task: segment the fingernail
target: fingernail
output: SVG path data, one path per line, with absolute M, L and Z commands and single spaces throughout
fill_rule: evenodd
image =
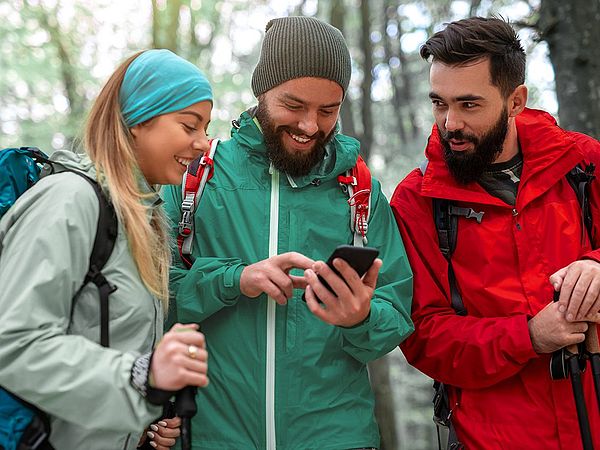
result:
M 567 320 L 569 321 L 573 321 L 574 318 L 573 313 L 572 315 L 571 313 L 567 315 Z
M 153 424 L 151 426 L 150 424 L 150 429 L 154 431 L 158 431 L 158 426 Z
M 154 433 L 149 431 L 148 433 L 147 431 L 147 435 L 150 439 L 154 439 L 155 435 Z
M 157 444 L 153 441 L 151 441 L 149 442 L 150 446 L 151 446 L 155 448 L 157 448 Z
M 565 312 L 566 308 L 565 305 L 561 304 L 558 309 L 561 313 Z
M 158 425 L 163 427 L 167 427 L 167 423 L 164 421 L 160 421 L 156 423 L 158 424 Z M 157 431 L 156 429 L 155 431 Z

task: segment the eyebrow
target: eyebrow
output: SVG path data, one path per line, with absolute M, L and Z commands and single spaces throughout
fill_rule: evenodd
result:
M 202 122 L 203 121 L 203 117 L 199 114 L 195 112 L 191 111 L 180 111 L 179 114 L 185 114 L 195 116 L 198 120 Z
M 459 96 L 453 99 L 456 101 L 474 101 L 485 100 L 485 98 L 484 97 L 472 94 L 469 94 L 465 95 Z M 429 97 L 432 99 L 442 99 L 442 97 L 433 91 L 429 93 Z
M 307 103 L 303 100 L 290 94 L 285 93 L 281 96 L 285 99 L 294 101 L 303 104 Z M 320 105 L 320 108 L 329 108 L 336 107 L 341 105 L 341 101 L 340 101 L 338 102 L 337 102 L 325 105 Z

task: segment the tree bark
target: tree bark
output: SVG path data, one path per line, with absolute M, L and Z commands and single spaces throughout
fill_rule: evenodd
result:
M 361 140 L 361 152 L 365 161 L 368 161 L 370 154 L 373 141 L 373 129 L 371 93 L 371 88 L 373 80 L 372 70 L 373 66 L 372 47 L 370 34 L 371 34 L 370 12 L 368 0 L 360 0 L 360 7 L 361 25 L 360 44 L 363 56 L 363 79 L 361 85 L 362 100 L 361 103 L 361 114 L 363 129 Z
M 381 439 L 379 450 L 398 450 L 398 444 L 393 394 L 390 381 L 390 367 L 389 356 L 385 356 L 368 364 L 371 385 L 374 391 L 375 397 L 375 415 L 378 423 Z
M 405 127 L 403 100 L 402 96 L 400 92 L 402 82 L 398 74 L 399 70 L 391 65 L 390 62 L 395 55 L 392 49 L 392 40 L 387 31 L 389 23 L 395 23 L 396 13 L 397 7 L 392 6 L 392 0 L 385 0 L 383 3 L 383 11 L 382 32 L 384 56 L 385 63 L 388 67 L 392 89 L 392 103 L 394 111 L 396 127 L 391 127 L 390 132 L 396 133 L 402 143 L 407 143 L 407 133 Z M 394 40 L 399 42 L 401 35 L 399 32 Z M 399 22 L 397 25 L 399 31 Z
M 182 0 L 167 0 L 165 11 L 159 10 L 156 0 L 152 0 L 152 11 L 153 15 L 152 22 L 153 27 L 152 34 L 154 48 L 162 48 L 170 50 L 177 54 L 178 51 L 178 44 L 179 16 L 182 5 Z
M 356 136 L 356 129 L 353 114 L 353 103 L 347 92 L 340 111 L 340 120 L 343 133 L 350 136 Z M 344 34 L 345 26 L 345 6 L 343 0 L 331 0 L 330 17 L 329 23 L 340 30 L 341 33 Z
M 600 139 L 600 44 L 600 26 L 600 2 L 596 0 L 588 2 L 568 2 L 561 0 L 541 0 L 539 26 L 541 38 L 548 43 L 550 58 L 555 74 L 556 91 L 558 100 L 560 125 L 566 129 L 582 132 Z

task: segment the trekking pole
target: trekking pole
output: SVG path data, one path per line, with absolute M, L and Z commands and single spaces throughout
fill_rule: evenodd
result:
M 181 450 L 191 450 L 191 419 L 196 414 L 197 410 L 195 399 L 197 389 L 193 386 L 187 386 L 179 391 L 176 396 L 175 405 L 176 414 L 182 419 L 181 430 Z
M 597 324 L 590 322 L 588 330 L 586 334 L 585 344 L 590 362 L 598 405 L 599 410 L 600 412 L 600 346 L 598 338 Z
M 593 450 L 593 442 L 587 412 L 584 395 L 583 386 L 581 378 L 581 369 L 579 363 L 579 353 L 577 344 L 566 348 L 565 354 L 567 359 L 567 365 L 571 381 L 576 408 L 579 425 L 583 447 L 583 450 Z
M 561 349 L 552 354 L 550 364 L 550 375 L 553 380 L 565 379 L 570 376 L 583 448 L 583 450 L 593 450 L 593 445 L 590 426 L 585 401 L 581 377 L 581 373 L 585 365 L 585 360 L 580 358 L 579 344 L 575 344 Z M 560 292 L 555 290 L 553 299 L 555 303 L 559 301 Z M 598 342 L 596 334 L 596 343 Z

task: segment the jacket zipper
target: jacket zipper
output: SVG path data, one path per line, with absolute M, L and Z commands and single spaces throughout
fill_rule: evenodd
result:
M 266 371 L 265 384 L 266 400 L 265 404 L 266 430 L 266 450 L 276 450 L 275 409 L 275 328 L 276 302 L 269 296 L 267 302 L 266 360 Z M 279 172 L 271 165 L 269 171 L 271 175 L 271 183 L 272 181 L 270 204 L 269 257 L 277 255 L 278 248 L 279 197 Z

